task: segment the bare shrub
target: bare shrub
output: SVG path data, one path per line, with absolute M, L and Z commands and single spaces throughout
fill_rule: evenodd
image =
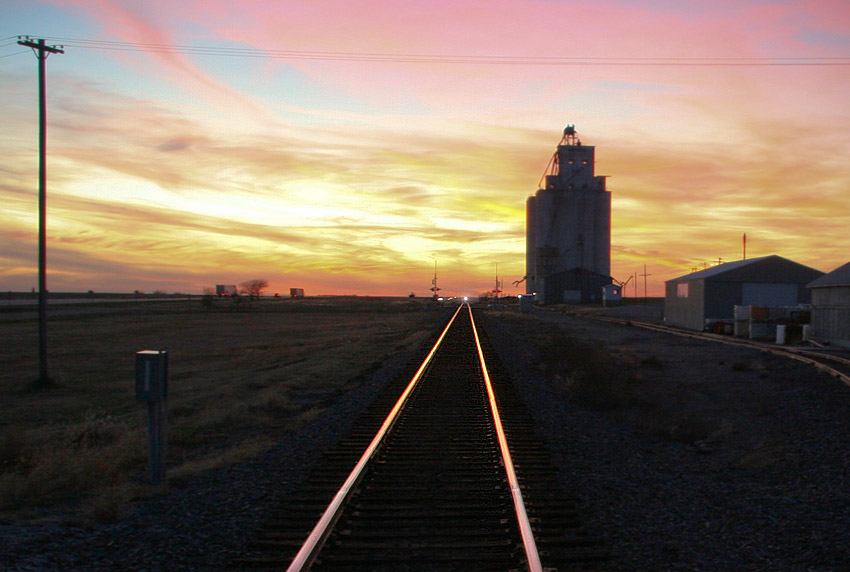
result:
M 117 522 L 123 518 L 131 505 L 133 498 L 137 492 L 133 487 L 124 485 L 110 487 L 96 492 L 85 504 L 83 511 L 84 520 L 91 524 L 101 524 Z
M 613 356 L 597 345 L 576 339 L 563 333 L 553 335 L 540 346 L 541 367 L 548 373 L 562 379 L 564 387 L 569 395 L 578 405 L 593 409 L 608 409 L 620 407 L 630 401 L 632 374 Z
M 75 447 L 86 449 L 111 445 L 129 430 L 126 423 L 116 420 L 108 415 L 104 416 L 90 411 L 85 414 L 82 422 L 68 427 L 66 439 Z
M 767 441 L 759 443 L 757 446 L 745 453 L 736 459 L 734 466 L 741 469 L 754 470 L 760 470 L 780 464 L 788 469 L 796 466 L 799 462 L 799 458 L 787 450 L 786 446 L 780 443 Z
M 126 423 L 107 417 L 89 414 L 79 423 L 69 425 L 59 436 L 51 438 L 51 431 L 30 434 L 19 449 L 28 451 L 25 464 L 20 457 L 13 469 L 0 476 L 0 509 L 15 509 L 24 506 L 41 506 L 78 497 L 104 485 L 121 481 L 130 472 L 141 468 L 146 457 L 143 439 L 139 430 L 130 430 Z
M 634 416 L 632 420 L 637 432 L 659 438 L 668 441 L 692 444 L 712 438 L 728 429 L 725 425 L 696 413 L 689 413 L 651 406 L 647 406 L 641 413 Z
M 241 283 L 242 293 L 248 295 L 252 298 L 259 298 L 264 290 L 268 288 L 269 284 L 267 280 L 262 278 L 259 278 L 246 281 Z
M 271 438 L 262 438 L 254 441 L 247 441 L 239 446 L 222 449 L 217 449 L 207 455 L 187 460 L 170 470 L 168 476 L 170 482 L 175 483 L 186 482 L 206 472 L 224 467 L 253 458 L 269 448 L 275 443 Z
M 660 369 L 664 369 L 664 363 L 658 356 L 654 355 L 650 355 L 642 359 L 640 363 L 641 367 L 662 370 Z
M 708 439 L 717 432 L 717 427 L 715 423 L 703 416 L 695 414 L 687 414 L 676 418 L 674 423 L 670 426 L 670 438 L 677 442 L 691 444 Z
M 568 385 L 568 389 L 574 400 L 580 405 L 592 409 L 607 409 L 616 408 L 624 405 L 630 401 L 630 377 L 609 364 L 600 363 L 588 368 L 577 370 L 573 375 L 571 381 Z
M 7 430 L 0 435 L 0 473 L 4 473 L 9 472 L 27 464 L 31 454 L 24 439 L 20 433 Z

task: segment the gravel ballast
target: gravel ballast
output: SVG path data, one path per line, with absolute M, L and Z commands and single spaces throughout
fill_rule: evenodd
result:
M 483 314 L 482 324 L 549 443 L 565 489 L 574 491 L 586 509 L 586 527 L 609 544 L 614 558 L 596 565 L 597 570 L 804 571 L 850 571 L 850 388 L 807 366 L 757 352 L 594 321 L 580 316 L 535 310 L 531 315 L 494 311 Z M 365 382 L 339 399 L 327 417 L 298 431 L 259 458 L 208 475 L 157 498 L 139 502 L 131 514 L 119 523 L 81 527 L 47 515 L 39 522 L 0 521 L 0 569 L 14 571 L 186 570 L 194 571 L 226 569 L 274 506 L 303 481 L 323 450 L 338 440 L 359 412 L 392 377 L 408 371 L 414 358 L 401 356 L 375 371 Z M 625 372 L 632 372 L 630 399 L 613 407 L 591 409 L 573 404 L 564 380 L 541 367 L 540 345 L 556 330 L 602 347 Z
M 535 319 L 488 319 L 488 332 L 550 444 L 565 487 L 576 492 L 588 509 L 587 527 L 609 541 L 615 558 L 600 567 L 605 570 L 798 571 L 850 571 L 850 388 L 811 367 L 757 351 L 682 338 L 550 312 L 537 312 Z M 541 374 L 537 349 L 531 341 L 550 334 L 555 327 L 592 342 L 625 362 L 653 364 L 638 368 L 634 402 L 604 410 L 581 409 L 566 399 L 563 382 Z

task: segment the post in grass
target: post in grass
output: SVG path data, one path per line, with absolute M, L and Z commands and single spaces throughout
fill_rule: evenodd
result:
M 151 482 L 155 487 L 165 482 L 165 463 L 167 408 L 168 354 L 167 350 L 144 350 L 136 353 L 136 400 L 147 403 L 148 415 L 148 426 L 150 449 L 150 466 Z

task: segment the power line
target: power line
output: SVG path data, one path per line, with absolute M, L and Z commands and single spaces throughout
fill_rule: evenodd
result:
M 28 53 L 28 51 L 21 51 L 13 53 L 1 56 L 0 55 L 0 59 L 11 57 L 22 54 Z
M 609 57 L 472 55 L 457 55 L 414 53 L 350 52 L 223 47 L 192 45 L 126 42 L 72 38 L 52 37 L 48 40 L 76 48 L 107 51 L 123 51 L 221 57 L 333 61 L 351 61 L 397 63 L 489 65 L 610 66 L 700 67 L 804 66 L 850 66 L 850 56 L 808 57 L 761 57 L 757 58 L 733 57 Z
M 21 36 L 13 36 L 9 37 L 0 39 L 0 48 L 8 47 L 9 46 L 18 45 L 18 41 L 23 37 Z M 25 50 L 2 56 L 0 56 L 0 59 L 10 57 L 24 53 L 28 53 L 28 50 Z M 13 41 L 7 41 L 11 39 Z

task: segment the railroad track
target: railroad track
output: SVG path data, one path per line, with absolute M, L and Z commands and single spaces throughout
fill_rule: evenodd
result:
M 726 344 L 751 348 L 781 356 L 811 365 L 850 386 L 850 359 L 825 351 L 786 346 L 778 346 L 774 344 L 703 332 L 687 331 L 663 325 L 610 317 L 594 316 L 591 319 L 612 323 L 616 323 L 689 338 L 708 340 Z
M 610 556 L 606 547 L 583 530 L 574 498 L 560 490 L 556 471 L 523 403 L 513 390 L 482 333 L 476 328 L 471 307 L 463 304 L 455 313 L 412 379 L 401 381 L 388 389 L 360 419 L 349 436 L 325 454 L 319 466 L 295 495 L 285 500 L 246 555 L 232 563 L 236 570 L 300 570 L 519 571 L 582 569 Z

